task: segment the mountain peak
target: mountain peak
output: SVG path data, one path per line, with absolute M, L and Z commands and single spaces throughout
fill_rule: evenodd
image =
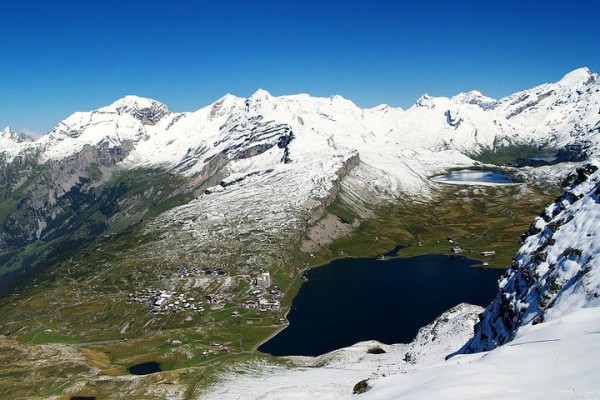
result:
M 256 92 L 251 95 L 249 99 L 255 100 L 264 99 L 268 99 L 272 98 L 272 97 L 271 93 L 266 90 L 259 88 Z
M 594 74 L 587 67 L 583 67 L 574 70 L 566 74 L 559 82 L 562 85 L 568 86 L 569 85 L 575 85 L 581 82 L 587 82 Z
M 393 108 L 392 107 L 386 103 L 382 103 L 372 108 L 372 109 L 381 111 L 391 109 L 389 108 Z
M 419 99 L 415 101 L 415 105 L 419 107 L 434 108 L 435 106 L 434 102 L 434 98 L 427 93 L 424 93 Z
M 472 90 L 472 91 L 460 93 L 451 98 L 452 101 L 459 104 L 471 104 L 476 105 L 484 109 L 488 109 L 493 107 L 497 102 L 497 100 L 486 96 L 482 93 L 476 90 Z
M 27 135 L 22 133 L 19 133 L 11 128 L 10 126 L 6 126 L 0 133 L 0 138 L 4 138 L 9 139 L 17 143 L 32 142 L 33 142 L 33 139 Z
M 150 107 L 154 104 L 158 104 L 165 105 L 155 100 L 139 96 L 133 95 L 127 95 L 115 101 L 108 106 L 104 107 L 105 108 L 115 109 L 126 106 L 128 107 L 145 108 Z
M 171 110 L 164 104 L 152 99 L 131 95 L 126 96 L 117 100 L 108 106 L 100 108 L 98 111 L 107 112 L 115 112 L 120 115 L 128 114 L 139 120 L 144 124 L 150 125 L 154 125 L 165 116 L 171 113 Z
M 10 126 L 6 126 L 0 133 L 0 136 L 6 137 L 7 136 L 11 136 L 14 134 L 16 134 L 16 130 L 15 132 Z

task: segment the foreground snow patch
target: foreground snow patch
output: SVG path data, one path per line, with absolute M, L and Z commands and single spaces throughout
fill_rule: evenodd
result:
M 525 327 L 513 341 L 490 352 L 458 356 L 443 364 L 406 374 L 372 381 L 372 390 L 361 396 L 362 400 L 377 399 L 512 399 L 596 399 L 600 397 L 600 382 L 598 378 L 600 363 L 600 307 L 579 310 L 547 323 Z

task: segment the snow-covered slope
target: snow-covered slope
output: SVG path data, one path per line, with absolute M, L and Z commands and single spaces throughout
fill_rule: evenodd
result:
M 600 341 L 597 336 L 600 329 L 600 307 L 575 310 L 547 323 L 523 328 L 513 341 L 490 352 L 459 356 L 441 364 L 409 373 L 381 379 L 370 382 L 372 389 L 359 397 L 364 400 L 375 399 L 461 399 L 504 399 L 508 400 L 523 399 L 597 399 L 600 395 L 600 386 L 597 379 L 597 372 L 600 367 Z
M 509 145 L 528 144 L 552 146 L 554 127 L 542 124 L 531 127 L 505 116 L 515 100 L 506 99 L 496 102 L 476 92 L 459 95 L 452 99 L 424 97 L 408 110 L 382 106 L 371 109 L 362 109 L 343 97 L 315 98 L 305 95 L 274 97 L 261 89 L 247 100 L 227 95 L 211 106 L 190 114 L 168 115 L 152 127 L 144 126 L 149 139 L 140 141 L 125 160 L 124 165 L 149 165 L 149 160 L 173 166 L 182 173 L 205 177 L 215 163 L 223 166 L 220 179 L 190 203 L 163 214 L 153 224 L 152 229 L 165 232 L 159 246 L 174 258 L 183 246 L 185 253 L 202 253 L 212 262 L 210 254 L 215 247 L 221 249 L 220 260 L 250 265 L 277 265 L 279 250 L 296 245 L 298 235 L 336 195 L 341 180 L 356 198 L 372 203 L 405 195 L 426 197 L 432 184 L 427 178 L 448 168 L 474 165 L 474 161 L 466 155 L 503 144 Z M 576 123 L 590 130 L 600 119 L 597 112 L 600 101 L 600 78 L 582 69 L 566 77 L 567 85 L 562 81 L 528 91 L 527 97 L 552 87 L 554 92 L 538 103 L 522 108 L 521 113 L 551 114 L 557 112 L 585 113 L 586 117 L 562 125 L 560 143 L 575 130 Z M 259 254 L 260 260 L 249 257 L 239 257 L 240 250 L 250 248 L 250 254 Z M 590 143 L 598 140 L 598 134 L 588 134 L 584 137 Z M 228 243 L 234 236 L 239 248 Z M 577 94 L 583 88 L 588 91 Z
M 535 399 L 600 398 L 597 372 L 600 367 L 600 238 L 598 230 L 600 215 L 600 162 L 594 160 L 578 169 L 572 188 L 545 209 L 544 214 L 535 220 L 529 231 L 529 236 L 516 256 L 514 266 L 501 281 L 499 295 L 479 318 L 474 337 L 466 331 L 478 310 L 461 307 L 447 312 L 421 331 L 412 344 L 387 346 L 366 342 L 304 362 L 302 367 L 289 368 L 267 365 L 244 365 L 223 375 L 220 382 L 209 389 L 201 398 L 308 399 L 316 398 L 337 399 L 356 398 L 352 393 L 355 384 L 366 378 L 369 390 L 360 395 L 360 399 Z M 366 354 L 368 349 L 378 345 L 388 352 L 380 355 Z M 471 336 L 462 349 L 444 362 L 444 356 L 459 348 L 467 336 Z
M 600 82 L 597 74 L 593 74 L 586 68 L 581 68 L 571 72 L 555 83 L 541 85 L 532 89 L 516 93 L 501 100 L 498 105 L 497 109 L 499 113 L 530 137 L 542 134 L 547 136 L 550 141 L 559 145 L 574 144 L 593 147 L 597 152 L 598 136 L 600 129 L 598 114 L 600 107 L 599 98 Z M 589 137 L 590 132 L 594 133 Z
M 41 161 L 60 160 L 80 152 L 85 145 L 116 147 L 126 144 L 135 144 L 144 139 L 147 133 L 145 127 L 153 125 L 166 115 L 170 114 L 168 107 L 156 101 L 135 96 L 126 96 L 110 105 L 90 112 L 76 112 L 63 121 L 46 135 L 39 139 L 36 144 L 42 149 Z
M 405 345 L 383 346 L 389 353 L 380 355 L 365 354 L 375 343 L 362 343 L 337 352 L 346 356 L 332 363 L 316 367 L 285 368 L 268 364 L 256 365 L 243 364 L 221 377 L 220 381 L 208 389 L 199 399 L 257 399 L 270 400 L 295 399 L 299 400 L 326 399 L 396 400 L 401 399 L 414 400 L 445 399 L 449 400 L 484 399 L 528 400 L 533 399 L 597 399 L 600 394 L 600 386 L 597 381 L 597 372 L 599 367 L 600 341 L 597 336 L 600 331 L 600 307 L 576 310 L 548 323 L 524 328 L 513 341 L 490 352 L 458 356 L 444 362 L 439 357 L 437 363 L 408 365 L 403 360 Z M 365 393 L 353 396 L 353 389 L 358 382 L 366 379 L 370 389 Z M 442 337 L 438 342 L 424 342 L 433 353 L 439 344 L 445 344 Z M 463 339 L 463 335 L 456 333 L 456 338 Z
M 600 162 L 595 160 L 578 168 L 574 186 L 554 203 L 548 206 L 543 214 L 534 221 L 511 269 L 501 281 L 499 295 L 480 317 L 474 336 L 459 352 L 446 363 L 408 375 L 377 380 L 371 383 L 373 389 L 365 395 L 364 399 L 420 399 L 431 398 L 462 399 L 531 399 L 600 398 L 600 387 L 596 373 L 600 367 L 600 240 L 598 229 L 600 218 Z
M 522 327 L 554 320 L 577 309 L 600 306 L 600 236 L 599 232 L 600 212 L 600 182 L 599 161 L 594 161 L 577 169 L 576 185 L 545 209 L 544 213 L 535 220 L 528 231 L 529 236 L 515 258 L 512 267 L 500 282 L 500 290 L 497 297 L 482 316 L 474 337 L 464 348 L 468 353 L 490 350 L 511 340 Z

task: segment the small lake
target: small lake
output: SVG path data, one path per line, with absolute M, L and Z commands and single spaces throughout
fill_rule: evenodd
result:
M 546 155 L 539 155 L 526 158 L 529 160 L 536 161 L 541 161 L 549 163 L 557 160 L 557 156 L 554 154 L 548 154 Z
M 128 368 L 128 372 L 134 375 L 145 375 L 163 371 L 162 370 L 159 363 L 155 362 L 144 362 L 146 363 L 137 364 L 132 366 Z
M 431 181 L 449 184 L 468 185 L 485 185 L 489 186 L 498 185 L 513 185 L 517 183 L 510 179 L 509 175 L 492 171 L 474 170 L 465 169 L 465 170 L 452 171 L 445 175 L 439 175 L 430 178 Z
M 377 262 L 375 258 L 342 259 L 306 272 L 308 280 L 301 287 L 288 316 L 289 326 L 257 350 L 278 356 L 289 355 L 315 356 L 363 341 L 373 339 L 385 343 L 409 343 L 415 336 L 420 328 L 431 322 L 443 312 L 462 302 L 485 306 L 492 301 L 498 290 L 497 281 L 504 271 L 497 269 L 488 269 L 473 267 L 476 262 L 460 256 L 427 255 L 409 258 L 400 258 Z

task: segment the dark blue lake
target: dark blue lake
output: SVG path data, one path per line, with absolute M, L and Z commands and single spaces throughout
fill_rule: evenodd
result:
M 384 343 L 408 343 L 413 339 L 420 328 L 431 322 L 443 312 L 462 302 L 485 306 L 492 301 L 497 291 L 497 281 L 504 270 L 473 267 L 477 262 L 463 257 L 438 255 L 426 255 L 409 258 L 401 258 L 384 261 L 368 258 L 336 260 L 324 266 L 310 270 L 306 274 L 308 281 L 302 285 L 288 315 L 290 326 L 260 347 L 259 351 L 279 356 L 286 355 L 315 356 L 362 341 L 374 339 Z
M 137 364 L 132 366 L 128 368 L 128 372 L 134 375 L 145 375 L 162 371 L 159 363 L 155 362 L 144 362 L 146 363 Z
M 513 184 L 517 183 L 510 179 L 509 175 L 492 171 L 476 170 L 470 170 L 467 169 L 463 170 L 452 171 L 445 175 L 435 176 L 431 178 L 432 181 L 451 184 L 457 184 L 478 185 L 476 184 L 501 185 Z

